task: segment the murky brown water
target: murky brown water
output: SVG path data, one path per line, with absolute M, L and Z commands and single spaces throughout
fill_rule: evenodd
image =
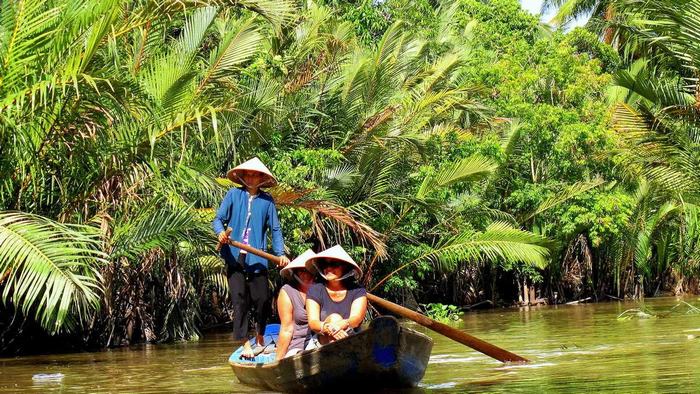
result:
M 410 326 L 430 334 L 435 341 L 429 368 L 417 392 L 578 392 L 587 391 L 626 392 L 700 392 L 700 314 L 687 314 L 690 308 L 683 303 L 663 318 L 618 320 L 617 316 L 625 310 L 640 307 L 637 303 L 614 303 L 499 310 L 468 314 L 457 326 L 476 336 L 531 359 L 532 363 L 524 365 L 505 365 L 415 325 Z M 239 384 L 227 364 L 227 359 L 233 349 L 227 333 L 206 335 L 200 342 L 169 345 L 151 345 L 93 353 L 63 354 L 0 359 L 0 392 L 254 392 L 259 391 Z M 673 297 L 646 300 L 645 307 L 662 314 L 681 302 Z M 64 377 L 57 381 L 33 381 L 33 375 L 62 373 Z M 685 301 L 697 307 L 700 303 L 696 297 Z

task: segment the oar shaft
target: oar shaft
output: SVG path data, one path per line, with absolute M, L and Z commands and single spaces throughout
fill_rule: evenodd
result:
M 228 244 L 235 247 L 250 253 L 257 255 L 266 259 L 278 265 L 280 264 L 280 257 L 274 255 L 261 250 L 239 242 L 229 239 Z
M 503 362 L 529 362 L 529 360 L 477 338 L 471 335 L 429 318 L 419 313 L 368 293 L 367 297 L 369 301 L 389 311 L 414 321 L 438 333 L 465 345 L 471 348 L 496 359 Z M 233 246 L 264 258 L 279 265 L 280 258 L 279 257 L 233 240 L 228 240 L 229 245 Z
M 389 311 L 414 321 L 434 331 L 491 357 L 503 362 L 530 362 L 525 358 L 489 343 L 464 332 L 429 318 L 419 313 L 368 293 L 367 296 L 369 301 Z

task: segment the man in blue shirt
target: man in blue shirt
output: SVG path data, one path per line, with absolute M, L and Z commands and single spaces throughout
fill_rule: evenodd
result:
M 261 187 L 273 187 L 277 181 L 266 166 L 256 157 L 228 171 L 227 177 L 233 181 L 244 186 L 230 189 L 227 193 L 217 212 L 213 222 L 213 228 L 220 242 L 227 243 L 226 227 L 231 228 L 230 239 L 246 244 L 258 249 L 266 250 L 266 232 L 270 230 L 273 254 L 281 258 L 280 266 L 284 267 L 289 261 L 284 254 L 284 242 L 275 204 L 270 194 L 260 190 Z M 221 248 L 221 255 L 226 263 L 230 295 L 233 305 L 233 328 L 235 341 L 247 338 L 248 322 L 248 311 L 250 306 L 255 307 L 254 320 L 256 324 L 257 344 L 264 345 L 263 335 L 267 319 L 270 313 L 268 276 L 268 260 L 226 244 Z

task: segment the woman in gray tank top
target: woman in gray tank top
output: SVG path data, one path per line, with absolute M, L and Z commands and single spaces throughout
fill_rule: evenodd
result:
M 309 332 L 305 307 L 306 295 L 309 288 L 313 283 L 313 275 L 305 269 L 305 264 L 308 259 L 315 256 L 314 252 L 308 249 L 279 272 L 289 283 L 282 287 L 277 300 L 277 308 L 281 323 L 277 346 L 277 360 L 293 355 L 304 350 L 309 338 Z
M 309 348 L 345 338 L 359 328 L 365 316 L 367 308 L 366 289 L 356 283 L 357 278 L 361 277 L 362 271 L 357 264 L 339 244 L 331 248 L 317 254 L 307 260 L 307 270 L 313 273 L 318 273 L 323 283 L 314 284 L 309 288 L 306 306 L 309 328 L 319 334 L 317 343 L 312 343 Z

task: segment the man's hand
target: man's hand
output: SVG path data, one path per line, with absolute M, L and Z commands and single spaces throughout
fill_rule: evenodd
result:
M 283 256 L 279 256 L 279 267 L 282 268 L 286 266 L 290 261 L 285 255 L 281 255 Z
M 218 235 L 218 239 L 220 243 L 227 243 L 228 239 L 228 235 L 227 237 L 226 231 L 221 231 Z

